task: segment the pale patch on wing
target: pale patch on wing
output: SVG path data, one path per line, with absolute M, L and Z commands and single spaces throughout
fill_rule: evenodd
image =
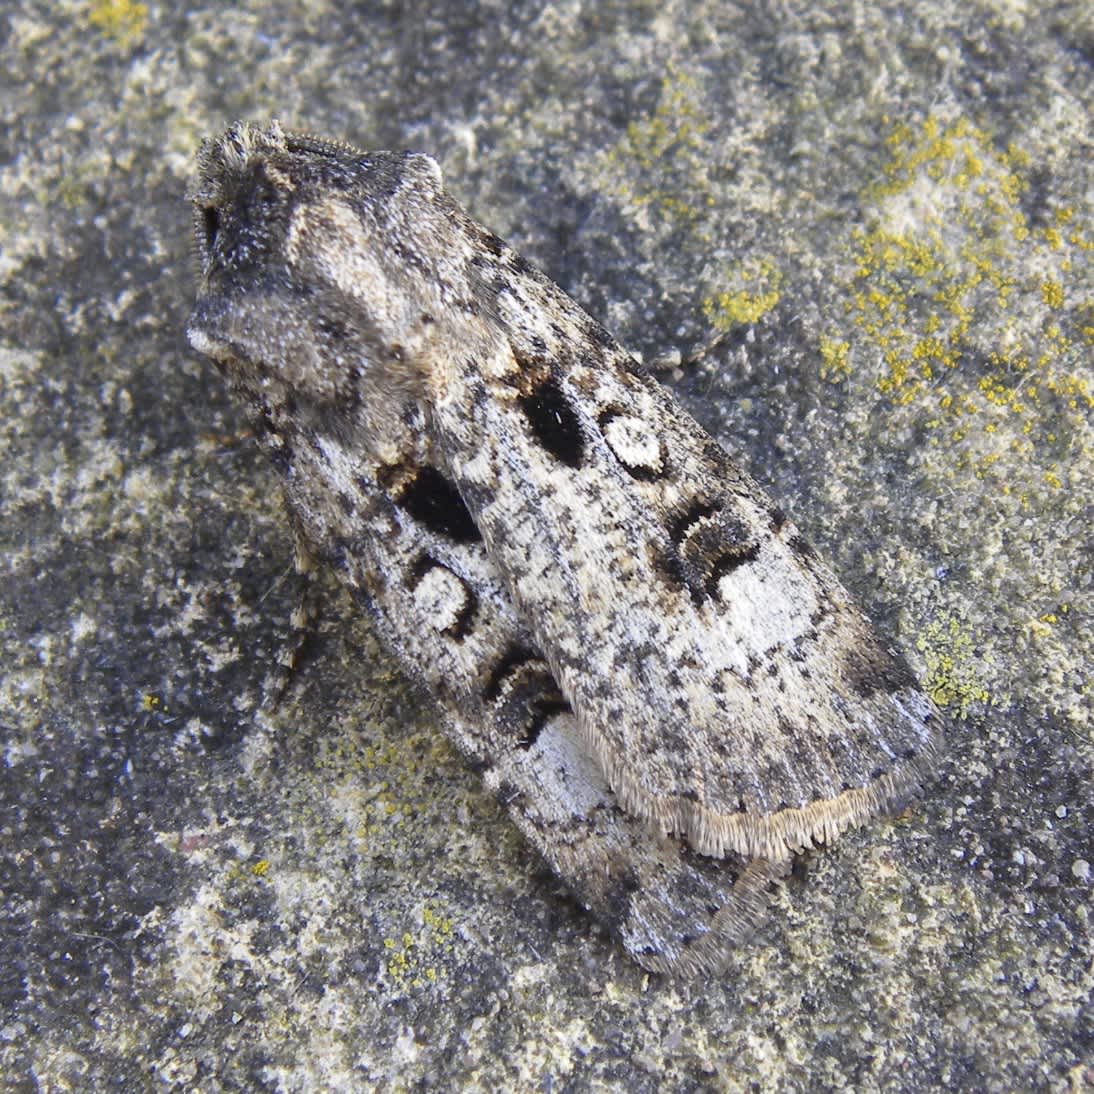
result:
M 660 475 L 664 468 L 664 454 L 662 444 L 655 431 L 638 416 L 615 413 L 601 421 L 601 429 L 609 447 L 618 460 L 634 473 Z
M 719 616 L 728 641 L 742 650 L 746 656 L 758 657 L 780 646 L 789 646 L 809 630 L 811 613 L 817 608 L 816 590 L 800 569 L 790 564 L 781 550 L 773 550 L 768 543 L 755 561 L 747 562 L 721 578 L 718 584 L 720 607 Z
M 469 603 L 469 594 L 462 580 L 444 566 L 436 565 L 428 569 L 415 586 L 413 595 L 420 611 L 429 620 L 436 631 L 443 632 L 456 627 L 468 609 Z

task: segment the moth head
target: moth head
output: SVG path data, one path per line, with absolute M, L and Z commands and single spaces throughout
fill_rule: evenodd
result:
M 439 305 L 437 282 L 416 256 L 443 246 L 443 235 L 456 232 L 437 164 L 429 157 L 408 153 L 366 153 L 344 144 L 286 132 L 276 122 L 264 127 L 240 123 L 203 145 L 198 158 L 199 178 L 190 196 L 193 207 L 195 248 L 199 267 L 197 302 L 187 330 L 194 349 L 211 357 L 238 386 L 267 395 L 280 388 L 296 399 L 343 407 L 367 402 L 378 389 L 413 385 L 413 364 Z

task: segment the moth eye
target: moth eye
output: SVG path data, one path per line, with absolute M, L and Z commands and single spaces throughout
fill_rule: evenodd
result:
M 214 247 L 220 226 L 220 215 L 218 209 L 213 206 L 205 206 L 202 211 L 202 219 L 204 230 L 206 247 L 210 250 Z

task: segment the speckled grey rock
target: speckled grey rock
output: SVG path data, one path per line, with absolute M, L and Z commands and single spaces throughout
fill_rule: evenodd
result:
M 1092 395 L 1090 159 L 1094 25 L 1089 5 L 810 4 L 454 5 L 281 5 L 175 12 L 122 0 L 94 0 L 88 8 L 10 4 L 2 48 L 0 207 L 0 535 L 2 542 L 0 1070 L 10 1090 L 610 1089 L 649 1090 L 1082 1089 L 1094 1082 L 1092 907 L 1091 541 Z M 198 141 L 231 120 L 271 118 L 368 147 L 415 147 L 438 157 L 451 191 L 645 356 L 716 345 L 675 383 L 690 408 L 781 499 L 954 716 L 949 758 L 922 805 L 812 856 L 779 897 L 772 921 L 718 983 L 678 985 L 645 977 L 556 887 L 439 733 L 428 702 L 408 687 L 332 583 L 322 624 L 285 702 L 269 717 L 255 712 L 266 667 L 284 641 L 297 591 L 272 477 L 243 436 L 227 392 L 181 337 L 193 290 L 185 190 Z

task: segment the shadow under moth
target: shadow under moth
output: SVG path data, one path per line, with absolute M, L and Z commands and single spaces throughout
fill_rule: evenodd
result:
M 888 648 L 784 513 L 606 331 L 548 278 L 462 210 L 444 190 L 438 165 L 424 154 L 358 151 L 348 145 L 285 132 L 239 123 L 201 148 L 194 204 L 201 277 L 188 339 L 227 377 L 279 477 L 303 557 L 328 563 L 371 612 L 384 642 L 438 703 L 448 733 L 554 871 L 645 969 L 691 974 L 715 972 L 766 911 L 769 890 L 796 854 L 881 811 L 895 809 L 920 787 L 940 749 L 940 717 L 900 656 Z

